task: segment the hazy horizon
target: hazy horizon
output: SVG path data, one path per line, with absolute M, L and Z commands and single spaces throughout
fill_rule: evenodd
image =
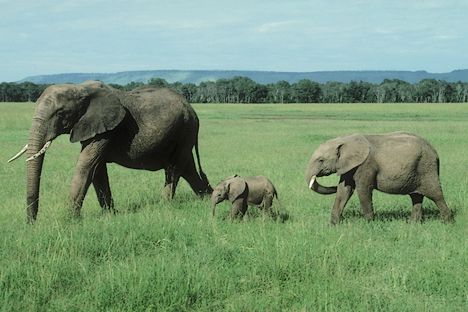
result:
M 270 70 L 262 70 L 240 69 L 218 69 L 214 68 L 202 69 L 188 69 L 166 68 L 159 69 L 132 69 L 119 71 L 97 72 L 76 72 L 72 71 L 68 72 L 42 73 L 36 75 L 49 75 L 72 74 L 111 74 L 127 72 L 140 72 L 163 71 L 202 71 L 243 72 L 267 72 L 290 73 L 296 73 L 319 72 L 358 72 L 360 71 L 367 72 L 424 72 L 436 74 L 453 72 L 455 71 L 468 70 L 468 68 L 457 68 L 445 71 L 430 71 L 423 69 L 411 70 L 389 69 L 360 69 L 328 70 L 304 71 L 292 71 Z
M 392 71 L 396 70 L 441 73 L 468 68 L 468 37 L 464 34 L 468 25 L 465 14 L 468 8 L 468 2 L 459 0 L 416 0 L 411 2 L 396 0 L 391 2 L 380 0 L 338 1 L 313 1 L 295 0 L 286 2 L 261 0 L 254 3 L 245 0 L 229 1 L 202 0 L 188 3 L 184 1 L 99 1 L 49 1 L 45 4 L 29 0 L 14 2 L 1 0 L 0 25 L 1 62 L 0 81 L 17 81 L 28 76 L 67 73 L 109 73 L 146 70 L 226 70 L 292 72 L 338 71 Z

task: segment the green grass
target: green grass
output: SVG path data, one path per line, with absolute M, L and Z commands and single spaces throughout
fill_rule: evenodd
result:
M 93 188 L 88 193 L 82 210 L 83 218 L 79 223 L 67 220 L 65 203 L 80 145 L 69 143 L 67 135 L 56 139 L 47 153 L 42 179 L 40 207 L 37 224 L 28 227 L 25 222 L 25 164 L 23 158 L 11 164 L 5 162 L 26 143 L 34 108 L 32 104 L 0 103 L 0 311 L 186 311 L 466 311 L 468 300 L 467 208 L 468 204 L 468 106 L 461 104 L 447 105 L 398 104 L 252 105 L 194 105 L 201 121 L 200 146 L 203 166 L 212 184 L 231 174 L 268 176 L 277 187 L 283 208 L 291 217 L 283 223 L 264 218 L 251 209 L 252 215 L 242 223 L 225 220 L 229 209 L 228 203 L 220 204 L 216 219 L 212 220 L 208 200 L 198 200 L 185 181 L 181 181 L 174 202 L 162 201 L 163 173 L 131 170 L 114 165 L 109 166 L 110 182 L 119 215 L 102 215 Z M 368 223 L 360 216 L 359 204 L 354 195 L 345 210 L 343 223 L 335 227 L 328 225 L 333 196 L 322 196 L 308 190 L 304 176 L 305 167 L 312 152 L 323 140 L 350 133 L 383 133 L 398 130 L 411 131 L 427 138 L 438 150 L 441 160 L 441 179 L 448 204 L 456 213 L 454 225 L 446 225 L 441 222 L 435 205 L 427 199 L 424 203 L 424 223 L 409 224 L 410 197 L 375 193 L 376 220 Z M 338 178 L 334 176 L 322 179 L 323 184 L 335 184 Z

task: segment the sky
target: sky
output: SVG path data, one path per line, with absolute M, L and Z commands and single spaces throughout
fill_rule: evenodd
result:
M 28 0 L 0 0 L 0 81 L 14 81 L 33 75 L 79 72 L 114 72 L 136 70 L 174 69 L 300 71 L 345 70 L 426 70 L 430 72 L 444 72 L 468 68 L 468 0 L 309 0 L 268 0 L 135 0 L 131 1 L 111 0 L 48 1 Z

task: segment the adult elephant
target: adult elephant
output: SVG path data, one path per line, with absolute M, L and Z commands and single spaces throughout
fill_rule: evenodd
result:
M 413 204 L 412 217 L 413 221 L 421 221 L 421 207 L 424 196 L 433 200 L 441 211 L 442 218 L 446 221 L 452 221 L 452 215 L 444 199 L 439 178 L 439 158 L 436 151 L 425 139 L 413 134 L 401 132 L 377 135 L 363 135 L 355 134 L 330 140 L 320 145 L 312 155 L 306 173 L 306 180 L 312 190 L 322 194 L 337 193 L 331 216 L 331 224 L 339 223 L 343 208 L 356 189 L 365 219 L 372 219 L 374 214 L 372 200 L 372 191 L 376 189 L 386 193 L 410 195 Z M 323 187 L 317 181 L 317 177 L 327 176 L 336 172 L 340 177 L 340 181 L 337 187 Z
M 46 149 L 55 138 L 62 134 L 70 134 L 70 142 L 80 142 L 82 147 L 72 181 L 70 194 L 72 213 L 79 217 L 84 198 L 91 182 L 95 188 L 100 206 L 113 211 L 113 202 L 108 177 L 106 163 L 115 163 L 130 168 L 155 171 L 161 169 L 165 170 L 165 194 L 170 200 L 174 195 L 178 181 L 181 176 L 188 182 L 195 193 L 201 196 L 213 192 L 209 182 L 201 167 L 198 148 L 198 139 L 199 121 L 196 113 L 184 97 L 166 88 L 143 88 L 128 92 L 119 91 L 98 81 L 91 81 L 80 84 L 66 84 L 49 86 L 42 94 L 37 101 L 28 144 L 9 161 L 18 158 L 22 153 L 27 152 L 27 220 L 32 223 L 38 214 L 40 178 Z M 198 162 L 199 174 L 197 171 L 192 152 L 194 145 Z

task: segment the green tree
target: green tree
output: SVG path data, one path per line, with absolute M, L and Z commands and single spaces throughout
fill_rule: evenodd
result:
M 292 101 L 291 95 L 292 95 L 291 85 L 286 81 L 284 79 L 273 84 L 269 84 L 267 85 L 268 93 L 268 100 L 273 103 L 288 103 Z
M 372 88 L 372 84 L 362 81 L 358 82 L 352 81 L 345 85 L 343 89 L 343 94 L 342 101 L 350 103 L 358 103 L 375 102 L 375 94 Z
M 321 91 L 320 86 L 318 83 L 307 79 L 303 79 L 292 85 L 292 87 L 294 94 L 294 98 L 295 102 L 302 103 L 318 103 L 320 100 Z
M 419 82 L 416 86 L 416 94 L 417 102 L 432 103 L 437 102 L 438 96 L 438 88 L 439 90 L 438 82 L 434 79 L 424 79 Z
M 181 93 L 189 102 L 193 102 L 195 99 L 195 95 L 197 91 L 197 87 L 195 84 L 191 83 L 186 83 L 188 84 L 183 84 L 181 88 Z
M 343 103 L 344 89 L 346 84 L 340 82 L 332 81 L 321 85 L 321 90 L 322 90 L 320 102 L 327 103 Z
M 130 91 L 136 88 L 144 86 L 144 83 L 140 82 L 131 82 L 129 83 L 122 88 L 126 91 Z
M 155 77 L 150 79 L 147 84 L 150 86 L 157 87 L 168 87 L 169 85 L 169 84 L 166 80 L 161 78 Z

